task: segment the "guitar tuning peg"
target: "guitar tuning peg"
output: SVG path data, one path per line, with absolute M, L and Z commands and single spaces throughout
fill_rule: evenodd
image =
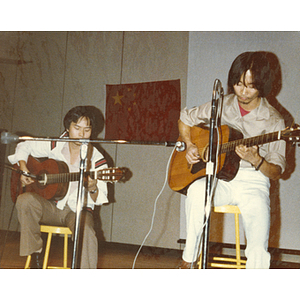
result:
M 293 147 L 295 147 L 297 145 L 299 148 L 300 146 L 300 142 L 294 142 L 290 145 Z

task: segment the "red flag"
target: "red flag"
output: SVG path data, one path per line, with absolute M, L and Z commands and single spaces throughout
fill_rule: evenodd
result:
M 162 81 L 131 84 L 111 85 L 106 85 L 106 120 L 105 139 L 118 139 L 130 141 L 165 142 L 175 142 L 179 134 L 177 124 L 179 117 L 181 105 L 180 88 L 180 80 L 173 80 L 169 81 Z

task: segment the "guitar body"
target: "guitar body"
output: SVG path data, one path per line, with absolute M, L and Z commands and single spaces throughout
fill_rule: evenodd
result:
M 171 158 L 170 166 L 168 176 L 169 185 L 172 190 L 185 194 L 189 185 L 199 178 L 206 176 L 206 163 L 202 160 L 198 163 L 191 166 L 187 163 L 186 156 L 186 151 L 178 152 L 175 150 Z M 238 171 L 240 158 L 238 156 L 235 152 L 223 153 L 220 150 L 220 154 L 218 158 L 217 174 L 217 178 L 227 181 L 229 181 L 233 179 Z M 191 128 L 191 141 L 198 147 L 200 155 L 203 154 L 208 147 L 209 141 L 209 135 L 210 131 L 208 127 L 195 127 L 197 126 Z M 219 132 L 219 146 L 230 141 L 239 139 L 243 137 L 241 133 L 233 129 L 226 125 L 224 125 L 218 128 Z M 180 137 L 177 141 L 182 141 Z
M 20 179 L 20 174 L 16 172 L 12 172 L 11 181 L 11 196 L 14 203 L 19 195 L 25 192 L 34 192 L 38 194 L 48 200 L 59 200 L 63 199 L 67 192 L 69 184 L 68 182 L 52 183 L 54 184 L 45 185 L 35 180 L 33 183 L 23 188 Z M 39 161 L 31 156 L 29 156 L 28 159 L 27 166 L 30 172 L 35 175 L 50 174 L 68 173 L 69 169 L 66 163 L 52 159 L 48 159 L 42 162 Z M 19 168 L 17 164 L 13 167 L 18 170 Z

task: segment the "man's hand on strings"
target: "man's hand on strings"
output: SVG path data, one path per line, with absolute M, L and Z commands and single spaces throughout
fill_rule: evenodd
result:
M 23 187 L 24 187 L 33 183 L 34 181 L 33 179 L 24 175 L 22 175 L 20 176 L 20 180 L 21 182 Z M 25 161 L 24 160 L 20 160 L 19 163 L 19 167 L 21 171 L 28 173 L 30 173 L 29 168 L 28 170 L 27 165 Z
M 20 180 L 21 182 L 23 187 L 24 187 L 33 183 L 34 181 L 33 179 L 24 175 L 22 175 L 20 176 Z M 28 169 L 27 168 L 23 169 L 25 168 L 21 169 L 20 170 L 27 173 L 30 173 Z
M 187 146 L 186 155 L 187 162 L 191 165 L 192 165 L 199 162 L 200 161 L 200 157 L 198 149 L 196 145 L 192 144 L 191 144 Z

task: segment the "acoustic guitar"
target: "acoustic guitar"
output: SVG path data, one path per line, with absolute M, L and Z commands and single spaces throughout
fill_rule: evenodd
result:
M 23 188 L 19 178 L 23 172 L 19 168 L 17 164 L 13 165 L 13 170 L 11 177 L 11 195 L 13 202 L 15 202 L 19 194 L 26 192 L 35 192 L 41 196 L 48 200 L 60 200 L 64 198 L 68 190 L 69 182 L 74 181 L 79 181 L 80 173 L 78 172 L 74 172 L 70 173 L 67 164 L 62 161 L 57 161 L 53 159 L 49 159 L 42 161 L 42 162 L 29 155 L 27 164 L 30 174 L 22 174 L 28 176 L 34 179 L 33 183 Z M 124 175 L 124 170 L 121 168 L 108 168 L 95 171 L 86 172 L 91 178 L 109 182 L 118 182 Z
M 235 152 L 235 147 L 242 144 L 249 147 L 255 145 L 259 145 L 272 142 L 279 140 L 296 143 L 300 142 L 300 128 L 298 124 L 293 128 L 288 128 L 284 130 L 244 139 L 242 133 L 241 133 L 226 125 L 218 127 L 219 136 L 219 140 L 217 152 L 218 154 L 218 164 L 216 164 L 216 170 L 217 178 L 222 180 L 229 181 L 233 179 L 237 173 L 239 166 L 240 158 Z M 171 189 L 178 192 L 185 194 L 189 185 L 199 178 L 206 176 L 206 163 L 203 159 L 206 155 L 208 150 L 209 134 L 209 127 L 199 127 L 195 126 L 191 128 L 191 140 L 198 148 L 201 158 L 200 162 L 190 166 L 185 158 L 186 152 L 185 150 L 180 152 L 174 151 L 170 163 L 170 167 L 168 173 L 168 182 Z M 182 142 L 181 137 L 177 140 Z M 217 146 L 217 141 L 214 142 Z

